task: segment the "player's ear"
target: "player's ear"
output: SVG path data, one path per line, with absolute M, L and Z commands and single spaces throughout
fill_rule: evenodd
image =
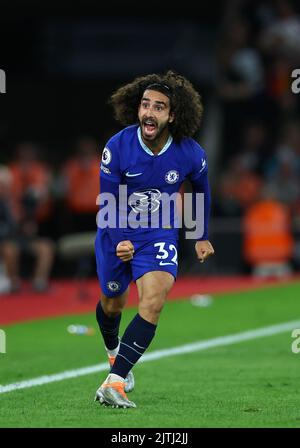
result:
M 175 117 L 174 113 L 172 112 L 170 112 L 169 118 L 168 122 L 171 123 L 174 121 Z

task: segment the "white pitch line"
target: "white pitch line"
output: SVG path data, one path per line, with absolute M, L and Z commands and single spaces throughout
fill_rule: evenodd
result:
M 300 328 L 300 320 L 298 320 L 252 330 L 231 335 L 218 337 L 211 339 L 188 344 L 172 348 L 153 351 L 142 356 L 138 363 L 155 360 L 172 356 L 195 352 L 215 347 L 219 347 L 237 343 L 263 337 L 271 336 L 299 328 Z M 109 367 L 108 363 L 102 363 L 97 365 L 66 371 L 57 374 L 47 375 L 6 385 L 0 386 L 0 394 L 47 384 L 100 372 L 105 370 Z

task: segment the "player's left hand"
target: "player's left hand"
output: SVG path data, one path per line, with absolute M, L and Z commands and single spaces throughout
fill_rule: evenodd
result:
M 201 263 L 202 263 L 206 260 L 205 259 L 214 254 L 214 249 L 212 245 L 208 240 L 203 240 L 205 241 L 197 241 L 195 245 L 195 249 L 197 254 L 197 256 Z

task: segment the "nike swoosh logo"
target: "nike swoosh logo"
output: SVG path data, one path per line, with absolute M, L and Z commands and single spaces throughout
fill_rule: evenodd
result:
M 134 340 L 133 345 L 134 345 L 139 348 L 141 349 L 145 349 L 144 350 L 147 348 L 138 345 Z
M 133 177 L 142 175 L 144 173 L 136 173 L 132 174 L 128 172 L 127 171 L 125 175 L 128 177 Z
M 159 264 L 160 266 L 169 265 L 174 265 L 174 263 L 166 262 L 161 261 Z

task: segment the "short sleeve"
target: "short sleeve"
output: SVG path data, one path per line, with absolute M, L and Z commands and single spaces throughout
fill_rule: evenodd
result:
M 101 172 L 101 178 L 102 176 L 106 179 L 115 182 L 120 182 L 121 180 L 120 162 L 119 157 L 118 149 L 115 143 L 110 139 L 103 150 L 102 154 L 101 167 L 100 166 Z

